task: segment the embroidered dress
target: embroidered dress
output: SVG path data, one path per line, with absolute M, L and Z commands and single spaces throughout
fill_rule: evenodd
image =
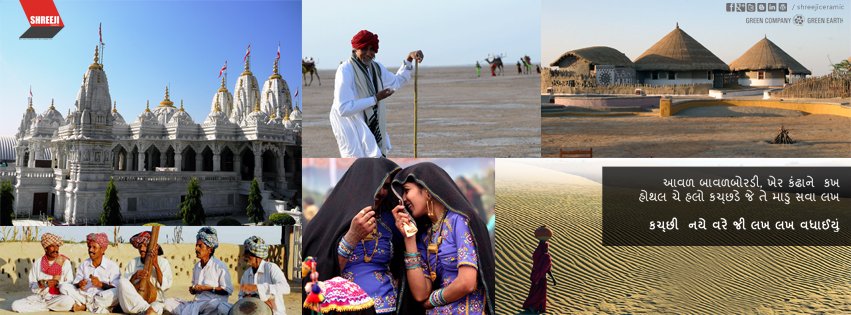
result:
M 359 285 L 375 302 L 376 313 L 390 313 L 396 311 L 396 302 L 397 281 L 393 277 L 390 271 L 390 262 L 393 256 L 393 248 L 392 241 L 393 237 L 402 237 L 395 230 L 393 214 L 385 210 L 380 216 L 378 227 L 378 240 L 364 240 L 355 244 L 355 248 L 342 272 L 342 277 Z
M 436 282 L 440 285 L 431 289 L 435 290 L 446 287 L 458 277 L 459 267 L 468 266 L 478 269 L 478 257 L 474 240 L 470 230 L 468 220 L 463 216 L 454 212 L 448 212 L 441 226 L 434 226 L 434 234 L 427 231 L 420 233 L 417 245 L 425 265 L 423 269 L 427 278 L 433 270 L 436 276 Z M 428 310 L 426 314 L 484 314 L 484 294 L 482 288 L 478 286 L 477 290 L 447 305 Z M 440 243 L 437 254 L 429 253 L 427 249 L 428 244 L 436 244 Z

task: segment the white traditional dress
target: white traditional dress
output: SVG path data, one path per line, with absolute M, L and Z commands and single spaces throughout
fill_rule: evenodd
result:
M 98 267 L 93 266 L 91 258 L 87 259 L 78 267 L 74 278 L 71 283 L 60 286 L 60 293 L 70 295 L 76 303 L 86 305 L 88 311 L 95 313 L 108 313 L 112 307 L 118 304 L 117 295 L 117 287 L 120 277 L 120 270 L 118 265 L 106 256 L 103 256 L 101 263 Z M 113 288 L 103 290 L 92 285 L 91 276 L 94 275 L 103 283 L 113 286 Z M 73 285 L 84 279 L 88 280 L 86 284 L 83 288 L 77 288 Z
M 124 277 L 121 278 L 118 285 L 119 303 L 122 309 L 126 313 L 143 313 L 151 306 L 158 314 L 162 314 L 165 298 L 163 293 L 173 285 L 173 273 L 170 264 L 166 258 L 159 256 L 157 258 L 158 264 L 162 273 L 162 283 L 158 282 L 156 276 L 156 272 L 152 267 L 150 278 L 152 283 L 157 289 L 157 300 L 149 304 L 141 297 L 129 279 L 139 270 L 144 269 L 144 263 L 139 256 L 128 262 L 124 269 Z
M 61 294 L 51 294 L 49 288 L 39 288 L 38 282 L 41 280 L 52 280 L 55 276 L 45 273 L 42 267 L 42 257 L 32 262 L 28 278 L 30 289 L 34 294 L 22 299 L 14 301 L 11 306 L 13 311 L 22 313 L 27 312 L 68 311 L 74 306 L 74 301 L 70 296 Z M 70 283 L 73 279 L 73 270 L 69 258 L 64 258 L 61 268 L 61 273 L 58 280 L 59 286 Z M 49 262 L 49 266 L 53 266 L 55 262 Z
M 377 101 L 375 93 L 387 88 L 397 90 L 410 80 L 412 67 L 412 63 L 405 60 L 403 64 L 395 74 L 389 71 L 380 63 L 373 61 L 371 66 L 366 67 L 367 73 L 365 77 L 372 78 L 373 69 L 378 69 L 377 83 L 378 87 L 375 91 L 366 91 L 364 83 L 359 87 L 358 81 L 364 78 L 355 72 L 361 71 L 351 58 L 338 67 L 335 77 L 334 99 L 329 116 L 333 132 L 337 141 L 341 157 L 379 157 L 386 156 L 392 148 L 386 125 L 386 105 Z M 374 113 L 373 106 L 377 104 L 379 125 L 381 132 L 381 143 L 377 142 L 375 137 L 369 126 L 368 122 Z
M 290 288 L 282 270 L 276 264 L 264 261 L 261 261 L 256 273 L 249 267 L 244 273 L 240 281 L 241 284 L 253 284 L 257 286 L 257 295 L 260 300 L 266 301 L 273 297 L 275 303 L 275 308 L 272 313 L 275 315 L 285 315 L 286 313 L 283 296 L 290 293 Z M 249 294 L 240 290 L 239 297 L 242 298 Z
M 165 310 L 173 314 L 185 315 L 212 314 L 216 314 L 223 315 L 227 314 L 231 306 L 228 302 L 228 296 L 233 293 L 233 287 L 229 271 L 227 265 L 223 262 L 215 257 L 211 257 L 205 266 L 202 267 L 200 262 L 196 263 L 193 269 L 192 285 L 206 285 L 214 287 L 222 287 L 229 295 L 218 295 L 210 291 L 206 291 L 196 294 L 193 301 L 185 301 L 178 299 L 170 298 L 165 300 Z

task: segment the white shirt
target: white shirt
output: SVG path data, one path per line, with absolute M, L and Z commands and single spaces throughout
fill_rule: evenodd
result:
M 223 288 L 229 295 L 218 295 L 210 291 L 205 291 L 195 295 L 195 300 L 221 300 L 219 301 L 227 304 L 228 296 L 233 293 L 233 287 L 227 265 L 215 257 L 211 257 L 205 266 L 202 268 L 200 261 L 194 265 L 193 271 L 192 284 L 196 285 L 200 284 L 210 286 L 214 288 L 219 287 Z
M 168 260 L 161 256 L 157 256 L 158 264 L 162 273 L 162 283 L 157 281 L 155 269 L 151 269 L 150 279 L 152 284 L 158 289 L 157 300 L 162 302 L 164 299 L 164 291 L 168 290 L 173 285 L 173 274 L 172 269 Z M 141 259 L 141 257 L 137 257 L 127 262 L 125 269 L 124 277 L 129 280 L 135 272 L 144 268 L 144 263 Z
M 364 114 L 368 117 L 372 114 L 371 108 L 377 101 L 375 95 L 363 98 L 357 98 L 357 88 L 355 82 L 354 66 L 350 58 L 338 67 L 335 77 L 335 83 L 334 98 L 329 116 L 333 132 L 337 141 L 341 157 L 381 157 L 381 150 L 367 124 Z M 385 88 L 397 90 L 410 80 L 411 75 L 412 63 L 406 60 L 395 74 L 386 69 L 383 65 L 375 61 L 381 71 L 381 79 Z M 382 139 L 389 152 L 392 147 L 388 136 Z
M 30 287 L 32 292 L 38 294 L 46 294 L 50 292 L 47 287 L 43 288 L 39 288 L 38 281 L 43 280 L 52 280 L 54 277 L 43 272 L 41 268 L 41 257 L 40 257 L 33 261 L 31 269 L 30 269 L 28 278 Z M 62 265 L 62 270 L 59 281 L 59 284 L 71 283 L 74 276 L 73 269 L 70 262 L 70 259 L 66 258 Z
M 93 266 L 91 258 L 86 259 L 82 264 L 78 266 L 74 279 L 71 283 L 75 284 L 86 278 L 87 282 L 86 284 L 81 290 L 94 294 L 102 290 L 99 288 L 93 287 L 90 276 L 93 275 L 98 278 L 101 282 L 117 287 L 121 275 L 118 264 L 117 264 L 104 255 L 102 258 L 100 266 L 96 267 Z
M 270 297 L 274 297 L 275 303 L 274 315 L 282 315 L 286 314 L 283 296 L 290 293 L 290 288 L 282 271 L 276 264 L 264 261 L 261 262 L 256 273 L 253 272 L 253 268 L 248 268 L 244 273 L 240 281 L 241 284 L 255 284 L 257 287 L 257 293 L 261 301 L 267 301 Z M 239 297 L 244 297 L 245 293 L 240 290 Z

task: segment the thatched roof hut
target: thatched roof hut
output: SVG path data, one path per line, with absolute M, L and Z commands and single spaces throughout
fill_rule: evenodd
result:
M 581 84 L 591 84 L 587 82 L 599 85 L 620 84 L 626 84 L 635 82 L 635 75 L 634 64 L 625 54 L 611 47 L 595 46 L 569 51 L 560 56 L 557 60 L 551 63 L 550 66 L 559 68 L 559 72 L 566 76 L 579 79 Z
M 728 65 L 722 61 L 710 51 L 680 28 L 677 23 L 676 28 L 665 36 L 646 51 L 634 61 L 636 70 L 642 71 L 729 71 Z
M 555 67 L 564 65 L 566 60 L 572 58 L 584 59 L 594 64 L 601 65 L 610 65 L 622 67 L 634 67 L 633 62 L 623 53 L 613 48 L 604 46 L 593 46 L 570 51 L 563 54 L 549 65 Z
M 792 75 L 812 75 L 811 71 L 807 69 L 778 46 L 766 37 L 759 41 L 749 49 L 740 57 L 732 62 L 729 67 L 731 71 L 747 71 L 770 70 L 783 70 Z

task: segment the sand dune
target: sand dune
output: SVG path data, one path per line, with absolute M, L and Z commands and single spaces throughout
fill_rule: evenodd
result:
M 551 226 L 554 232 L 550 250 L 554 260 L 554 273 L 559 286 L 550 285 L 549 310 L 554 314 L 633 314 L 640 313 L 663 314 L 848 314 L 851 310 L 851 247 L 605 247 L 601 245 L 601 186 L 581 185 L 582 180 L 568 180 L 561 184 L 546 182 L 543 186 L 535 176 L 519 176 L 523 172 L 505 172 L 501 161 L 497 166 L 497 228 L 496 233 L 497 271 L 497 303 L 501 314 L 514 314 L 518 312 L 528 292 L 531 255 L 537 242 L 533 237 L 533 230 L 542 223 Z

